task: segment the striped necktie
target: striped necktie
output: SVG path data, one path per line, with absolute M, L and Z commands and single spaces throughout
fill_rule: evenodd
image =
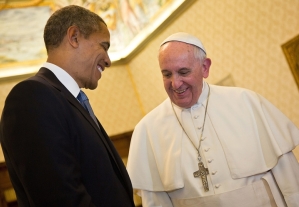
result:
M 97 125 L 99 127 L 97 120 L 92 109 L 87 96 L 86 95 L 81 89 L 80 92 L 77 97 L 77 98 L 83 107 L 88 111 L 90 115 Z

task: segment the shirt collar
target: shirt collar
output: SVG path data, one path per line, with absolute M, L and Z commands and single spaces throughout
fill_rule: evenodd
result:
M 70 92 L 76 98 L 80 91 L 80 89 L 76 81 L 64 70 L 56 65 L 53 64 L 48 62 L 46 62 L 41 66 L 48 69 L 54 73 L 54 74 L 57 78 Z
M 204 81 L 203 82 L 202 91 L 200 96 L 197 102 L 194 106 L 197 105 L 203 104 L 206 100 L 210 89 L 209 88 L 208 84 Z

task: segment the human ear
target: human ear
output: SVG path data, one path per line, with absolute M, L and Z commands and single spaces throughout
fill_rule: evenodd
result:
M 211 64 L 212 63 L 210 58 L 205 58 L 205 60 L 203 62 L 202 73 L 204 78 L 207 78 L 209 75 L 209 71 Z
M 68 28 L 67 33 L 67 38 L 69 43 L 72 47 L 77 48 L 79 45 L 79 36 L 80 32 L 78 27 L 76 26 L 72 26 Z

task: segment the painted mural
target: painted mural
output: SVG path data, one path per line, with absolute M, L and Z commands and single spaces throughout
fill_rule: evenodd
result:
M 50 15 L 50 7 L 46 6 L 42 6 L 38 7 L 33 7 L 12 9 L 2 10 L 0 13 L 0 64 L 4 64 L 43 59 L 46 57 L 46 51 L 44 46 L 43 37 L 43 32 L 44 26 L 46 22 Z
M 23 8 L 15 8 L 0 10 L 0 66 L 12 63 L 20 63 L 27 61 L 41 60 L 45 61 L 46 57 L 46 52 L 43 40 L 43 30 L 47 20 L 53 11 L 65 6 L 74 4 L 82 6 L 96 13 L 102 17 L 107 24 L 111 37 L 111 45 L 109 50 L 109 54 L 112 61 L 124 58 L 139 44 L 160 24 L 167 18 L 168 15 L 181 5 L 184 0 L 55 0 L 51 6 L 39 6 Z M 170 13 L 165 12 L 170 8 Z M 156 22 L 155 28 L 153 26 Z

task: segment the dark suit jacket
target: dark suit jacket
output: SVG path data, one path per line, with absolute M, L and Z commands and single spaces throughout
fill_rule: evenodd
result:
M 99 122 L 100 129 L 74 96 L 63 86 L 52 72 L 46 68 L 42 68 L 35 76 L 21 82 L 15 86 L 7 97 L 3 111 L 0 126 L 0 139 L 11 180 L 17 195 L 19 206 L 58 207 L 78 206 L 82 207 L 95 206 L 127 207 L 134 206 L 131 183 L 124 165 L 108 136 Z

